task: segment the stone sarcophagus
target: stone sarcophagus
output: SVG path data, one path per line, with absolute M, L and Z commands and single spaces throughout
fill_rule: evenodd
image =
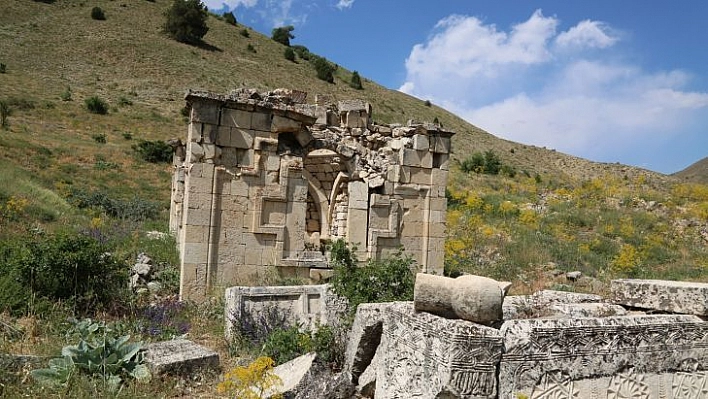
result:
M 445 193 L 452 133 L 432 124 L 378 125 L 371 123 L 371 105 L 357 100 L 336 103 L 320 96 L 314 104 L 304 104 L 306 93 L 283 89 L 265 93 L 243 90 L 224 95 L 190 91 L 185 98 L 191 107 L 190 122 L 186 141 L 177 145 L 173 182 L 170 225 L 177 238 L 181 259 L 181 297 L 200 298 L 211 288 L 243 284 L 262 274 L 268 266 L 276 266 L 282 275 L 317 278 L 327 266 L 324 245 L 331 240 L 342 239 L 356 247 L 359 259 L 380 258 L 403 247 L 417 262 L 419 271 L 442 274 L 446 202 Z

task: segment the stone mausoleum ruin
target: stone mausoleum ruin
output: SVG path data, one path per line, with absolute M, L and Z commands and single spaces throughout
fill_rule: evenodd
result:
M 372 106 L 361 100 L 335 101 L 325 96 L 317 96 L 314 104 L 305 104 L 306 93 L 281 89 L 266 93 L 243 89 L 227 95 L 191 91 L 185 96 L 191 110 L 187 140 L 177 145 L 171 204 L 170 228 L 176 234 L 181 256 L 181 297 L 200 298 L 212 287 L 228 287 L 262 275 L 268 267 L 276 267 L 282 276 L 308 277 L 315 281 L 327 274 L 328 266 L 324 249 L 327 242 L 342 239 L 356 247 L 358 259 L 379 258 L 402 248 L 417 261 L 419 272 L 442 274 L 446 207 L 445 191 L 452 133 L 444 131 L 438 125 L 410 122 L 405 125 L 383 125 L 372 123 Z

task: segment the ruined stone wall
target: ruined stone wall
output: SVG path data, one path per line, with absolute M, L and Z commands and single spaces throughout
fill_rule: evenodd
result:
M 339 238 L 357 246 L 359 259 L 378 258 L 402 247 L 417 260 L 419 271 L 442 274 L 446 201 L 445 197 L 451 133 L 429 124 L 376 125 L 371 122 L 371 105 L 357 100 L 335 103 L 319 97 L 316 105 L 304 104 L 305 93 L 281 89 L 263 94 L 244 89 L 225 96 L 202 92 L 189 92 L 185 98 L 192 107 L 186 143 L 176 151 L 170 226 L 177 236 L 182 265 L 181 296 L 198 299 L 210 288 L 243 283 L 262 273 L 267 266 L 276 266 L 285 275 L 319 276 L 319 270 L 327 267 L 324 247 L 328 241 Z

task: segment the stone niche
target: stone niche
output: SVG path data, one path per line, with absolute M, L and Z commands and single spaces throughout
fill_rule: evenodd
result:
M 185 97 L 192 110 L 186 140 L 177 144 L 172 190 L 170 227 L 177 237 L 181 260 L 181 298 L 202 298 L 210 288 L 242 284 L 262 275 L 268 267 L 276 266 L 281 275 L 313 278 L 325 276 L 328 268 L 325 245 L 332 240 L 341 239 L 356 246 L 358 259 L 379 258 L 392 253 L 401 247 L 417 261 L 418 272 L 442 274 L 443 265 L 446 201 L 445 194 L 452 134 L 433 124 L 378 125 L 371 122 L 371 105 L 359 100 L 337 102 L 319 95 L 314 104 L 305 104 L 306 92 L 281 89 L 261 94 L 253 90 L 239 90 L 226 95 L 189 91 Z

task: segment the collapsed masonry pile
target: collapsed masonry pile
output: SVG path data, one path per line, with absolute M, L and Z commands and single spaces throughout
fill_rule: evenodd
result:
M 708 317 L 708 284 L 644 280 L 614 280 L 612 284 L 612 298 L 610 303 L 595 295 L 545 291 L 532 295 L 505 297 L 503 308 L 504 320 L 499 329 L 460 319 L 452 319 L 414 310 L 414 303 L 363 304 L 359 306 L 347 350 L 345 369 L 351 373 L 361 395 L 377 398 L 494 398 L 507 399 L 530 398 L 632 398 L 671 399 L 708 397 L 708 324 L 701 317 Z

